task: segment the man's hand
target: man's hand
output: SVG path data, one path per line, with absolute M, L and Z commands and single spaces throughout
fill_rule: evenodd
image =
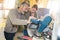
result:
M 31 22 L 28 20 L 24 20 L 28 23 L 27 24 Z

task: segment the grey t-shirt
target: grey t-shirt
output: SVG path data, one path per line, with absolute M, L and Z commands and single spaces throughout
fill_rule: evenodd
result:
M 17 9 L 12 9 L 12 10 L 10 10 L 9 14 L 8 14 L 6 25 L 4 31 L 8 33 L 13 33 L 17 31 L 17 28 L 16 25 L 18 26 L 19 24 L 16 24 L 14 25 L 14 23 L 19 23 L 16 21 L 16 18 L 17 20 L 27 20 L 29 18 L 29 13 L 27 13 L 24 15 L 18 12 L 18 10 Z M 14 26 L 13 25 L 14 25 Z

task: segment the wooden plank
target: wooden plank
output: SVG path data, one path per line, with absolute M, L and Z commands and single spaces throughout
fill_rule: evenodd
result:
M 49 0 L 39 0 L 37 4 L 41 6 L 39 7 L 46 8 Z
M 0 3 L 3 3 L 3 0 L 0 0 Z

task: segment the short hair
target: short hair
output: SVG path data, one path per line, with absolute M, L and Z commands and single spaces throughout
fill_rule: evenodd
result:
M 22 2 L 21 5 L 26 5 L 30 6 L 30 4 L 26 2 Z
M 37 11 L 38 7 L 35 3 L 32 7 L 32 8 L 36 8 Z
M 26 5 L 30 6 L 30 4 L 26 2 L 22 2 L 21 4 L 18 4 L 18 9 L 21 5 L 25 6 Z

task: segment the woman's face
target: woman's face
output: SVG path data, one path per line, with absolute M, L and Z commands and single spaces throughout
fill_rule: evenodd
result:
M 31 13 L 35 13 L 37 11 L 36 8 L 31 8 Z

